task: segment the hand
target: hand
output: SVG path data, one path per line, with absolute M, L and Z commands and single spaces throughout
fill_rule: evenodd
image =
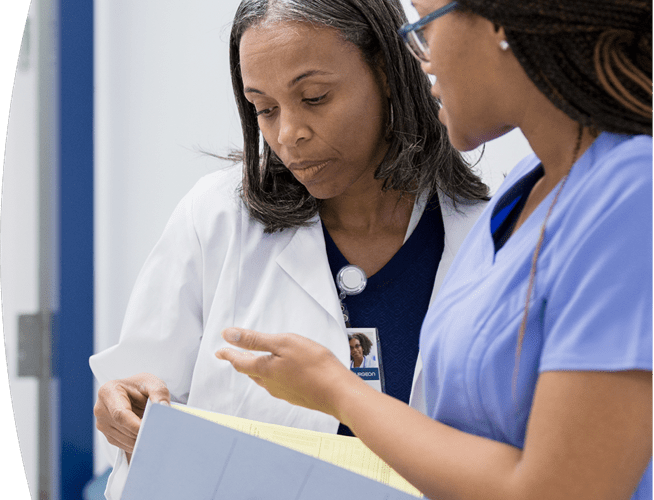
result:
M 273 396 L 287 401 L 293 404 L 324 412 L 338 418 L 338 401 L 340 391 L 346 391 L 359 381 L 328 349 L 304 337 L 294 334 L 267 334 L 239 328 L 227 328 L 222 333 L 223 338 L 232 345 L 254 351 L 264 351 L 271 354 L 256 356 L 249 352 L 241 352 L 227 347 L 214 353 L 218 359 L 229 361 L 237 371 L 248 375 L 254 382 L 263 387 Z
M 136 439 L 148 398 L 157 403 L 170 404 L 170 394 L 164 382 L 153 375 L 146 373 L 142 373 L 128 378 L 108 382 L 101 387 L 98 392 L 98 399 L 94 408 L 94 413 L 97 421 L 96 426 L 106 437 L 109 443 L 122 449 L 130 455 L 133 451 Z

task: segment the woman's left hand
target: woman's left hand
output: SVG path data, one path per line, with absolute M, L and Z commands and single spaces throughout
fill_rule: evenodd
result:
M 214 355 L 219 359 L 229 361 L 237 371 L 245 374 L 275 397 L 283 399 L 293 404 L 324 412 L 338 418 L 339 396 L 343 391 L 357 390 L 359 378 L 354 375 L 327 349 L 319 344 L 299 335 L 290 333 L 282 334 L 267 334 L 234 327 L 225 329 L 222 333 L 223 338 L 232 345 L 246 349 L 244 352 L 229 348 L 220 349 Z M 263 351 L 270 354 L 255 355 L 249 351 Z

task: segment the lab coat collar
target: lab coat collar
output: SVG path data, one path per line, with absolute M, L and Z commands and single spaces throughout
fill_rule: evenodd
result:
M 280 253 L 276 260 L 279 266 L 333 317 L 344 331 L 345 326 L 336 289 L 327 258 L 323 233 L 319 217 L 315 216 L 311 221 L 311 226 L 297 228 L 295 233 L 286 246 Z

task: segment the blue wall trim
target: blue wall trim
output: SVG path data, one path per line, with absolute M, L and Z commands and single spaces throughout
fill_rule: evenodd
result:
M 59 379 L 59 405 L 60 500 L 77 500 L 81 498 L 84 485 L 91 479 L 93 471 L 93 377 L 89 368 L 88 359 L 93 352 L 93 120 L 93 0 L 59 0 L 60 122 L 60 187 L 60 302 L 57 332 L 54 339 L 53 364 L 53 376 Z

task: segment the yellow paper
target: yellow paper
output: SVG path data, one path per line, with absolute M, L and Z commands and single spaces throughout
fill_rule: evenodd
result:
M 266 440 L 336 465 L 388 485 L 417 497 L 424 497 L 421 493 L 384 462 L 357 438 L 288 427 L 280 425 L 270 424 L 193 408 L 183 405 L 173 404 L 173 407 L 216 423 Z

